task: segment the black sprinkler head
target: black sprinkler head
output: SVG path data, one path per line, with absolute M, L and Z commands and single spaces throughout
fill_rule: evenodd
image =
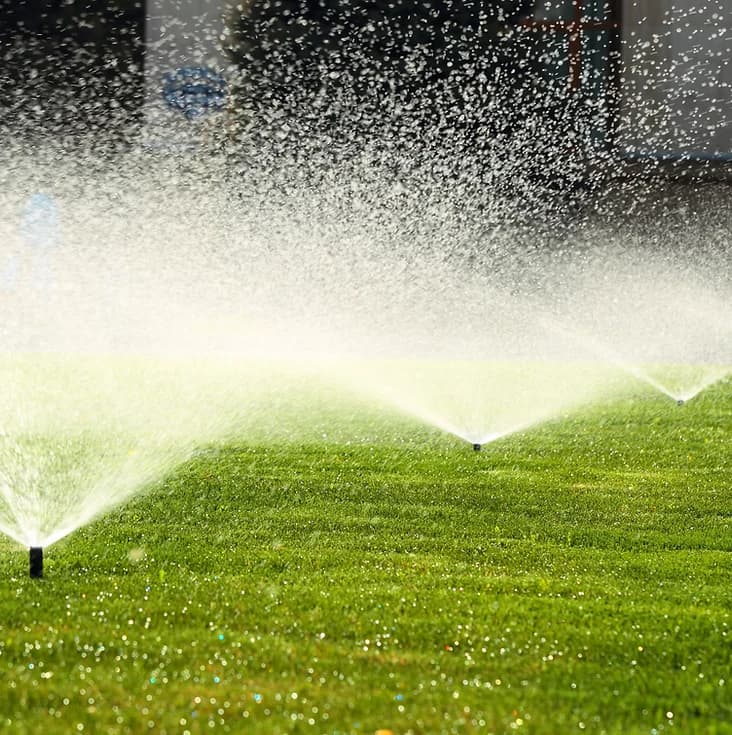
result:
M 473 443 L 473 449 L 476 453 L 477 452 L 481 451 L 482 447 L 483 446 L 479 443 Z
M 43 578 L 43 547 L 31 547 L 29 552 L 30 566 L 30 578 Z
M 685 400 L 683 399 L 678 399 L 677 401 L 677 405 L 679 406 L 683 406 L 685 404 Z

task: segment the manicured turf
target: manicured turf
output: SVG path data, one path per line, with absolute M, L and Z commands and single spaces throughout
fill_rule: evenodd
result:
M 210 447 L 145 494 L 48 549 L 44 580 L 27 578 L 27 554 L 8 539 L 0 542 L 0 730 L 10 733 L 287 733 L 555 733 L 732 733 L 732 384 L 727 380 L 682 408 L 651 392 L 599 406 L 472 452 L 469 445 L 389 415 L 346 419 L 332 439 L 249 441 Z

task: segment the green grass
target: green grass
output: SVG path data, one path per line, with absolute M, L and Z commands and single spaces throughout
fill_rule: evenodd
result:
M 47 550 L 45 580 L 27 579 L 27 554 L 7 539 L 0 542 L 0 730 L 15 733 L 373 733 L 380 728 L 398 733 L 732 733 L 732 398 L 729 382 L 717 385 L 683 408 L 649 393 L 597 407 L 493 444 L 478 455 L 463 443 L 393 416 L 344 417 L 332 438 L 244 442 L 211 447 L 146 493 Z

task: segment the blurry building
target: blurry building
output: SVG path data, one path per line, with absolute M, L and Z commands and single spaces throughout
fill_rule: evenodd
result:
M 392 25 L 407 43 L 432 45 L 426 58 L 442 59 L 446 65 L 473 58 L 492 59 L 503 35 L 500 27 L 512 29 L 513 39 L 521 39 L 522 62 L 511 50 L 505 56 L 517 62 L 514 78 L 526 73 L 526 63 L 556 87 L 569 91 L 564 101 L 576 110 L 591 110 L 594 140 L 623 158 L 732 160 L 732 9 L 730 0 L 447 0 L 380 2 L 373 0 L 145 0 L 0 0 L 0 123 L 12 124 L 22 119 L 32 126 L 100 130 L 139 116 L 139 110 L 184 124 L 195 117 L 180 98 L 178 83 L 199 96 L 197 104 L 207 104 L 206 93 L 221 93 L 210 75 L 196 78 L 190 70 L 207 70 L 226 79 L 233 59 L 242 70 L 243 62 L 236 59 L 237 43 L 248 43 L 249 59 L 279 51 L 264 44 L 256 50 L 232 26 L 233 8 L 268 19 L 267 33 L 279 43 L 275 25 L 290 26 L 309 8 L 323 8 L 321 22 L 351 6 L 363 6 L 372 26 L 391 16 Z M 440 50 L 440 33 L 467 39 L 454 58 Z M 398 65 L 401 39 L 391 46 L 382 39 L 373 50 Z M 338 48 L 327 48 L 331 63 Z M 425 73 L 439 75 L 439 70 L 426 66 Z
M 565 77 L 569 86 L 578 91 L 584 99 L 601 105 L 607 99 L 608 108 L 607 129 L 597 129 L 623 157 L 657 159 L 732 160 L 732 36 L 732 4 L 727 0 L 538 0 L 531 18 L 524 24 L 543 36 L 543 44 L 551 54 L 547 56 L 548 69 Z
M 680 156 L 697 160 L 732 161 L 732 3 L 728 0 L 649 0 L 641 3 L 630 0 L 622 0 L 619 15 L 623 40 L 623 76 L 620 81 L 623 94 L 620 109 L 621 118 L 627 123 L 618 131 L 617 145 L 626 155 L 656 159 L 674 159 Z
M 492 15 L 492 21 L 515 27 L 524 37 L 524 48 L 531 47 L 530 63 L 554 83 L 562 80 L 572 97 L 593 110 L 594 139 L 625 158 L 657 158 L 732 159 L 732 65 L 728 63 L 732 46 L 732 5 L 726 0 L 560 0 L 435 2 L 411 3 L 370 4 L 372 20 L 399 12 L 412 26 L 413 34 L 425 33 L 425 18 L 445 10 L 455 23 L 470 25 L 472 14 Z M 223 69 L 232 58 L 222 56 L 220 39 L 234 4 L 225 0 L 216 3 L 199 0 L 148 0 L 147 52 L 148 99 L 160 99 L 156 89 L 162 68 L 208 61 Z M 280 53 L 289 31 L 273 32 L 273 24 L 290 25 L 308 4 L 339 9 L 354 3 L 263 0 L 250 0 L 238 6 L 247 14 L 258 16 L 264 25 L 253 30 L 253 38 L 261 37 L 261 28 L 272 34 L 272 45 L 264 44 L 259 52 Z M 250 45 L 242 51 L 256 59 L 251 39 L 239 38 L 239 44 Z M 486 56 L 490 48 L 479 49 Z

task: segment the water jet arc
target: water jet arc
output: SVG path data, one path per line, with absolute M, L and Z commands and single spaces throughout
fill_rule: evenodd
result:
M 43 547 L 31 547 L 29 551 L 30 573 L 30 578 L 43 578 Z

